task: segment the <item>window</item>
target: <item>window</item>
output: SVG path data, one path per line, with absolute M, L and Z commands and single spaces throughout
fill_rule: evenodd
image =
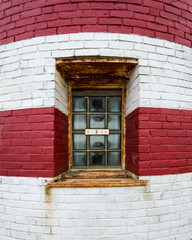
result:
M 73 168 L 108 168 L 113 167 L 117 168 L 121 167 L 122 123 L 122 90 L 118 89 L 110 90 L 99 90 L 96 89 L 92 90 L 73 90 L 72 93 L 72 164 Z
M 81 169 L 85 168 L 102 169 L 114 168 L 125 169 L 125 128 L 126 90 L 126 85 L 129 79 L 130 74 L 137 63 L 137 59 L 113 58 L 96 58 L 92 57 L 88 58 L 79 57 L 74 59 L 58 59 L 56 63 L 56 67 L 58 71 L 68 85 L 68 112 L 69 126 L 68 130 L 69 134 L 69 165 L 68 169 L 70 170 L 74 168 Z

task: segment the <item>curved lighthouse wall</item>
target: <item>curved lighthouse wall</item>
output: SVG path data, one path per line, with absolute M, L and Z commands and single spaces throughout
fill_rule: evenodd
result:
M 26 1 L 2 1 L 0 17 L 1 26 L 0 67 L 0 180 L 1 197 L 0 212 L 0 238 L 4 240 L 21 239 L 48 239 L 52 240 L 67 239 L 127 239 L 191 240 L 192 236 L 192 146 L 192 76 L 191 63 L 192 59 L 191 16 L 191 1 L 163 1 L 135 0 L 130 3 L 118 2 L 47 1 Z M 61 58 L 90 57 L 121 57 L 138 59 L 138 64 L 133 70 L 126 87 L 126 169 L 138 175 L 140 179 L 148 180 L 147 186 L 92 188 L 60 188 L 46 189 L 46 182 L 68 169 L 68 107 L 67 84 L 55 69 L 56 60 Z
M 4 72 L 2 72 L 3 96 L 10 98 L 11 108 L 6 101 L 2 101 L 1 119 L 2 123 L 2 175 L 1 179 L 2 203 L 1 211 L 2 229 L 1 235 L 3 239 L 22 239 L 26 238 L 73 239 L 101 239 L 107 237 L 111 239 L 138 239 L 142 238 L 155 240 L 158 233 L 158 239 L 190 239 L 192 234 L 191 229 L 191 195 L 192 187 L 191 182 L 192 176 L 190 172 L 190 155 L 191 129 L 182 129 L 186 134 L 185 139 L 188 143 L 182 151 L 178 150 L 177 154 L 189 154 L 174 160 L 176 165 L 168 165 L 169 170 L 176 169 L 176 175 L 162 175 L 165 167 L 161 165 L 162 160 L 154 159 L 159 161 L 158 170 L 144 160 L 144 165 L 150 176 L 152 170 L 161 176 L 141 177 L 149 181 L 148 186 L 144 187 L 68 189 L 64 188 L 51 189 L 47 195 L 45 191 L 45 183 L 51 178 L 43 178 L 43 176 L 50 177 L 55 174 L 52 169 L 47 170 L 43 155 L 49 151 L 52 143 L 48 143 L 50 130 L 46 123 L 54 121 L 46 116 L 41 118 L 41 113 L 51 115 L 51 109 L 55 108 L 67 118 L 66 101 L 67 90 L 65 81 L 55 72 L 55 58 L 61 57 L 61 52 L 64 57 L 97 55 L 104 56 L 131 57 L 140 59 L 138 65 L 132 74 L 131 78 L 127 85 L 127 118 L 140 109 L 143 124 L 149 119 L 149 111 L 153 111 L 150 116 L 154 118 L 150 131 L 156 131 L 160 129 L 154 126 L 166 117 L 160 115 L 159 109 L 164 112 L 167 106 L 168 115 L 176 120 L 166 123 L 175 126 L 177 117 L 183 119 L 178 123 L 189 126 L 191 122 L 191 83 L 190 78 L 192 73 L 189 67 L 192 56 L 191 48 L 161 40 L 134 35 L 94 33 L 84 33 L 55 36 L 41 37 L 31 40 L 26 40 L 1 46 L 2 51 Z M 25 136 L 38 131 L 28 126 L 41 126 L 41 133 L 45 134 L 35 138 L 29 144 L 25 143 Z M 34 154 L 35 145 L 30 149 L 32 143 L 36 141 L 40 144 L 42 152 Z M 11 67 L 22 58 L 23 64 L 20 70 Z M 30 45 L 35 47 L 38 52 L 22 53 L 22 48 L 31 50 Z M 27 121 L 26 125 L 30 129 L 24 129 L 23 121 L 20 123 L 21 129 L 13 127 L 19 126 L 18 119 Z M 13 88 L 14 83 L 14 89 L 18 89 L 18 100 L 15 99 L 15 92 L 10 94 L 8 90 Z M 42 72 L 37 72 L 37 65 L 42 62 L 44 63 Z M 19 70 L 21 75 L 28 70 L 28 75 L 12 77 Z M 14 63 L 9 62 L 13 53 L 17 53 L 14 59 L 19 58 Z M 46 104 L 39 105 L 34 102 L 38 92 L 39 102 Z M 22 134 L 20 139 L 13 139 L 16 133 Z M 23 109 L 27 100 L 29 109 Z M 29 152 L 17 152 L 13 151 L 22 151 L 25 147 Z M 143 134 L 150 130 L 139 130 Z M 46 97 L 50 92 L 50 102 Z M 7 71 L 6 65 L 13 71 Z M 168 73 L 174 73 L 173 79 Z M 71 44 L 71 49 L 64 46 Z M 173 141 L 169 146 L 176 146 Z M 94 47 L 86 47 L 92 43 Z M 31 82 L 28 88 L 28 78 Z M 169 140 L 177 139 L 172 136 Z M 183 95 L 183 102 L 179 100 Z M 152 164 L 153 159 L 148 158 Z M 166 98 L 169 99 L 166 106 Z M 21 105 L 15 105 L 15 101 Z M 42 84 L 47 87 L 41 88 Z M 39 58 L 35 59 L 38 53 Z M 180 131 L 177 126 L 176 131 Z

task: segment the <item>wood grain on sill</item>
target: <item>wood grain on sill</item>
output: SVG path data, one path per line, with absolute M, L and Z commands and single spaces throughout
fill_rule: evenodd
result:
M 142 181 L 137 179 L 131 178 L 131 177 L 127 175 L 126 171 L 92 171 L 88 172 L 84 171 L 78 171 L 76 172 L 68 172 L 61 177 L 52 182 L 47 183 L 47 187 L 50 188 L 55 188 L 64 187 L 68 188 L 73 187 L 116 187 L 141 186 L 145 186 L 147 185 L 147 181 Z

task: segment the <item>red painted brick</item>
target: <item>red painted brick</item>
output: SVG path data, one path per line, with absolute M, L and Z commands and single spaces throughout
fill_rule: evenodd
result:
M 140 28 L 138 27 L 134 27 L 133 29 L 133 33 L 136 34 L 147 36 L 154 37 L 155 35 L 155 31 L 147 29 Z
M 84 25 L 83 27 L 82 25 L 82 30 L 86 32 L 88 31 L 89 32 L 107 32 L 107 28 L 108 29 L 106 25 L 99 25 L 101 26 L 97 25 L 93 27 L 93 25 Z
M 179 30 L 175 28 L 170 27 L 169 26 L 168 31 L 170 34 L 175 34 L 173 35 L 179 36 L 183 38 L 184 37 L 184 33 L 183 29 Z
M 4 125 L 1 134 L 1 157 L 5 163 L 3 174 L 10 176 L 49 176 L 47 177 L 55 176 L 56 173 L 60 174 L 65 170 L 68 165 L 68 141 L 67 143 L 68 130 L 67 117 L 62 113 L 60 111 L 53 108 L 42 108 L 38 109 L 25 109 L 1 112 L 0 120 L 4 118 L 9 122 Z M 59 134 L 58 134 L 55 126 L 59 124 Z M 34 127 L 38 129 L 40 124 L 42 130 L 32 130 Z M 48 171 L 47 167 L 51 168 L 52 165 L 52 171 Z
M 46 14 L 39 16 L 36 17 L 36 22 L 45 22 L 43 21 L 47 22 L 46 21 L 56 20 L 57 18 L 57 14 L 56 13 L 52 13 L 50 14 Z
M 126 10 L 127 9 L 127 5 L 124 3 L 115 3 L 114 8 L 114 9 L 121 10 Z
M 158 1 L 148 0 L 143 0 L 143 4 L 146 6 L 151 6 L 149 7 L 158 9 L 163 10 L 164 6 L 164 4 Z
M 169 21 L 172 20 L 170 21 L 177 22 L 179 17 L 180 16 L 174 15 L 174 14 L 162 11 L 160 11 L 160 16 L 169 20 Z
M 187 166 L 187 160 L 185 159 L 181 159 L 179 160 L 170 160 L 169 162 L 169 166 L 172 167 L 183 167 Z
M 127 11 L 119 11 L 115 10 L 117 11 L 110 11 L 110 17 L 125 18 L 127 18 L 132 19 L 134 16 L 133 12 Z
M 135 20 L 136 19 L 152 22 L 155 22 L 156 20 L 157 19 L 153 16 L 139 13 L 134 13 Z
M 86 8 L 86 10 L 90 9 L 90 3 L 83 2 L 79 2 L 81 3 L 78 3 L 78 9 L 82 9 L 85 10 Z
M 76 33 L 81 32 L 81 27 L 79 26 L 71 26 L 73 27 L 68 28 L 70 27 L 58 27 L 58 34 L 63 34 L 72 33 L 70 32 Z M 93 31 L 93 26 L 92 29 Z
M 123 25 L 136 27 L 145 28 L 147 25 L 146 21 L 137 20 L 133 19 L 124 19 L 123 22 L 125 24 Z
M 53 7 L 46 7 L 42 8 L 42 13 L 44 14 L 48 13 L 52 13 L 53 11 Z
M 58 5 L 58 4 L 54 6 L 53 11 L 56 12 L 60 12 L 69 11 L 70 12 L 76 10 L 78 6 L 77 4 L 62 4 Z
M 179 8 L 174 7 L 170 5 L 165 4 L 164 6 L 165 10 L 166 11 L 176 15 L 181 15 L 181 11 L 182 12 Z
M 166 27 L 168 26 L 162 25 L 155 23 L 148 22 L 147 24 L 147 28 L 152 29 L 150 30 L 154 30 L 160 32 L 167 32 L 168 28 Z
M 91 18 L 72 18 L 72 25 L 90 25 L 98 23 L 97 22 L 97 18 L 93 17 Z
M 91 8 L 94 9 L 102 9 L 103 11 L 103 9 L 107 10 L 114 9 L 114 3 L 103 3 L 91 2 Z
M 46 0 L 40 0 L 42 1 L 36 0 L 32 1 L 26 2 L 24 4 L 24 11 L 26 11 L 32 9 L 36 9 L 40 8 L 44 6 L 46 2 Z M 50 3 L 50 0 L 49 1 Z M 56 3 L 56 0 L 55 1 Z
M 55 28 L 48 28 L 50 29 L 46 29 L 46 33 L 45 30 L 40 30 L 34 31 L 34 37 L 42 36 L 51 35 L 55 35 L 57 31 L 57 29 Z
M 187 136 L 187 131 L 185 130 L 173 130 L 171 129 L 167 132 L 168 136 L 175 137 L 183 137 Z
M 192 141 L 192 130 L 190 130 L 191 126 L 191 114 L 190 116 L 191 111 L 186 112 L 182 110 L 168 109 L 157 109 L 153 110 L 150 108 L 140 108 L 139 111 L 135 111 L 128 116 L 127 119 L 126 124 L 132 124 L 130 128 L 127 129 L 127 144 L 126 149 L 127 159 L 126 168 L 140 175 L 154 175 L 154 168 L 156 172 L 155 175 L 168 174 L 178 174 L 180 170 L 181 166 L 184 173 L 184 167 L 188 166 L 188 159 L 191 159 L 192 149 L 191 143 Z M 142 124 L 150 122 L 152 117 L 157 121 L 161 119 L 163 125 L 167 129 L 153 129 L 152 125 L 146 125 L 145 130 L 139 129 L 133 127 L 135 123 L 139 121 L 139 126 L 142 126 Z M 136 166 L 132 162 L 132 157 L 133 151 L 138 150 L 138 163 L 147 161 L 147 164 L 140 164 Z M 185 127 L 189 130 L 181 130 L 181 124 L 186 124 Z M 187 113 L 187 123 L 183 122 L 185 115 Z M 150 115 L 150 120 L 143 121 L 145 114 L 148 120 Z M 185 168 L 186 173 L 191 171 L 187 168 Z M 131 133 L 135 130 L 135 135 Z M 151 111 L 156 113 L 151 114 Z M 187 131 L 190 133 L 187 136 Z M 135 141 L 139 139 L 139 142 Z
M 163 128 L 166 129 L 181 129 L 181 123 L 175 122 L 164 122 L 163 124 Z
M 21 16 L 21 19 L 30 18 L 36 16 L 41 15 L 41 10 L 42 12 L 41 8 L 37 8 L 27 11 L 23 11 L 20 16 Z
M 103 24 L 114 25 L 121 25 L 122 22 L 121 19 L 117 18 L 100 18 L 99 20 L 99 24 Z
M 191 41 L 184 38 L 183 38 L 176 36 L 175 39 L 175 41 L 181 44 L 191 47 Z
M 171 161 L 165 160 L 159 160 L 157 161 L 155 160 L 151 162 L 151 168 L 161 168 L 169 166 L 169 162 Z
M 148 14 L 149 12 L 149 7 L 145 7 L 131 4 L 127 4 L 127 9 L 130 11 L 141 13 L 142 13 L 145 14 L 143 13 Z

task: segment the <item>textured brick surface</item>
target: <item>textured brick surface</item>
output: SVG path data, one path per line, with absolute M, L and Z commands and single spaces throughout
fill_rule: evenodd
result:
M 164 108 L 187 109 L 192 109 L 192 74 L 191 70 L 192 52 L 192 48 L 164 40 L 140 36 L 135 34 L 99 33 L 78 33 L 76 34 L 69 34 L 55 35 L 44 37 L 40 37 L 29 39 L 0 46 L 0 61 L 2 62 L 0 78 L 0 109 L 5 110 L 20 109 L 24 108 L 55 107 L 67 115 L 67 85 L 55 70 L 55 59 L 60 58 L 85 56 L 118 57 L 134 58 L 138 59 L 138 65 L 134 70 L 127 84 L 127 103 L 126 110 L 128 114 L 138 107 L 153 107 Z
M 127 139 L 127 143 L 135 145 L 136 149 L 127 151 L 128 161 L 133 158 L 137 164 L 137 153 L 142 153 L 146 156 L 154 153 L 167 152 L 172 155 L 174 151 L 178 152 L 175 161 L 167 161 L 170 159 L 162 158 L 161 162 L 155 158 L 153 163 L 145 161 L 135 168 L 130 164 L 130 170 L 134 171 L 147 168 L 162 168 L 157 174 L 167 174 L 170 170 L 166 170 L 164 166 L 169 163 L 169 168 L 177 173 L 191 171 L 191 157 L 186 157 L 183 153 L 191 151 L 189 142 L 191 135 L 191 116 L 182 117 L 182 110 L 192 110 L 192 74 L 191 70 L 192 48 L 164 40 L 141 36 L 133 34 L 90 33 L 55 35 L 24 40 L 0 46 L 2 64 L 0 78 L 0 93 L 1 123 L 2 127 L 1 136 L 5 130 L 6 134 L 3 139 L 3 149 L 8 151 L 8 155 L 22 154 L 22 158 L 26 157 L 24 169 L 33 171 L 28 164 L 31 160 L 27 157 L 32 152 L 40 156 L 40 160 L 32 166 L 37 169 L 52 169 L 52 174 L 56 175 L 67 169 L 67 149 L 61 147 L 66 140 L 67 132 L 64 139 L 60 138 L 60 130 L 54 133 L 58 146 L 55 156 L 54 163 L 43 165 L 42 154 L 51 154 L 55 145 L 50 146 L 52 140 L 45 136 L 43 143 L 39 137 L 34 131 L 52 131 L 62 126 L 64 131 L 67 122 L 62 122 L 60 115 L 54 115 L 54 119 L 58 118 L 61 122 L 57 125 L 53 125 L 52 119 L 45 114 L 42 109 L 55 107 L 67 116 L 67 85 L 55 69 L 55 59 L 62 57 L 99 56 L 125 57 L 138 59 L 138 64 L 134 69 L 127 84 L 126 101 L 126 114 L 128 115 L 139 107 L 152 108 L 156 113 L 140 113 L 139 125 L 133 122 L 134 129 L 140 127 L 139 133 L 148 134 L 147 130 L 151 129 L 149 135 L 150 141 L 154 140 L 154 144 L 150 145 L 145 138 L 141 145 L 136 134 L 133 144 L 131 139 Z M 11 175 L 11 166 L 19 172 L 22 168 L 22 162 L 10 160 L 12 165 L 6 162 L 4 165 Z M 163 139 L 154 135 L 160 133 L 168 137 Z M 5 155 L 0 154 L 3 161 L 7 161 Z M 138 174 L 147 175 L 146 171 Z M 29 174 L 26 170 L 21 174 Z M 187 145 L 185 150 L 182 145 Z M 38 110 L 35 114 L 30 113 Z M 25 115 L 31 116 L 27 119 Z M 28 135 L 32 136 L 29 140 Z
M 2 44 L 38 36 L 45 36 L 54 34 L 84 32 L 103 32 L 132 33 L 164 39 L 177 42 L 192 47 L 192 34 L 191 30 L 192 20 L 192 13 L 191 11 L 192 5 L 191 1 L 185 1 L 181 0 L 175 1 L 172 0 L 168 1 L 161 0 L 157 1 L 152 0 L 122 1 L 124 0 L 105 1 L 100 0 L 95 2 L 89 0 L 85 2 L 80 0 L 76 1 L 72 0 L 56 1 L 51 1 L 39 0 L 41 1 L 32 0 L 16 1 L 12 0 L 8 2 L 5 0 L 1 0 L 0 25 L 0 43 Z
M 38 109 L 25 109 L 0 112 L 0 124 L 1 128 L 0 137 L 0 162 L 1 166 L 0 175 L 11 176 L 17 176 L 52 177 L 61 173 L 67 169 L 68 159 L 68 121 L 66 116 L 58 110 L 53 108 L 40 108 Z
M 126 117 L 126 168 L 141 176 L 146 175 L 176 174 L 192 171 L 192 135 L 191 137 L 192 129 L 192 111 L 167 109 L 153 108 L 138 108 Z
M 0 177 L 1 204 L 0 213 L 0 239 L 6 240 L 41 239 L 47 239 L 51 240 L 60 239 L 87 240 L 93 239 L 98 240 L 104 239 L 125 240 L 130 239 L 134 240 L 138 239 L 153 240 L 190 240 L 192 235 L 191 221 L 192 203 L 191 199 L 192 193 L 192 173 L 185 174 L 145 177 L 142 178 L 150 181 L 146 187 L 126 187 L 104 188 L 60 188 L 50 189 L 49 193 L 45 195 L 45 178 Z

